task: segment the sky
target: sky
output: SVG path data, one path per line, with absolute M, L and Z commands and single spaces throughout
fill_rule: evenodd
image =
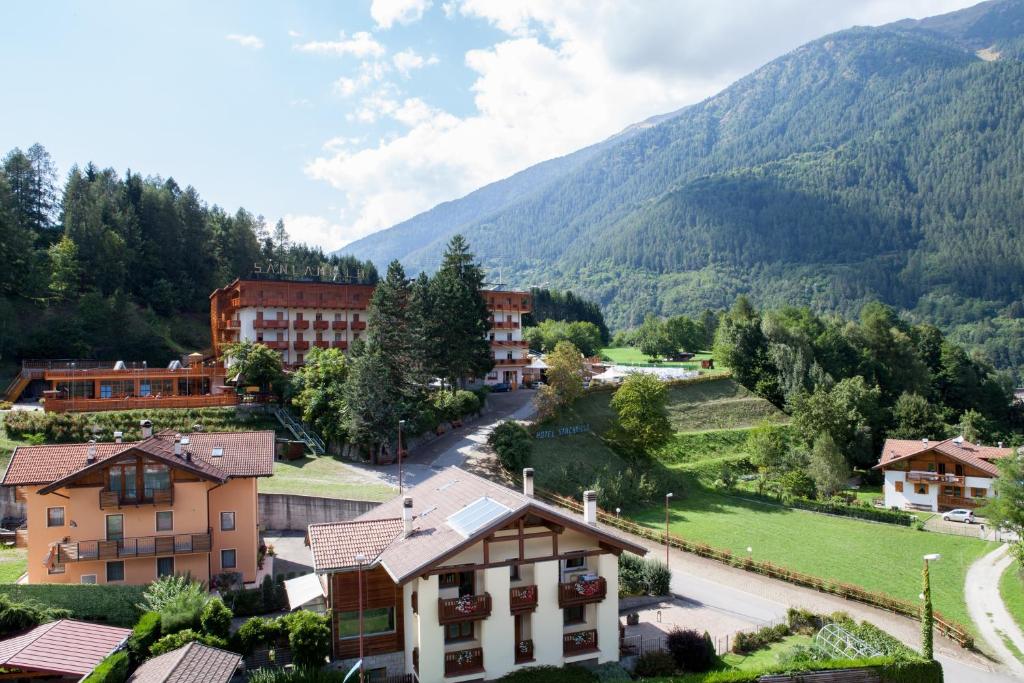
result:
M 0 111 L 0 153 L 39 142 L 49 150 L 63 176 L 76 162 L 173 178 L 181 185 L 194 185 L 208 203 L 264 215 L 269 225 L 283 217 L 292 239 L 332 250 L 537 163 L 603 140 L 631 124 L 700 101 L 759 66 L 805 42 L 843 28 L 939 14 L 975 4 L 972 0 L 471 0 L 200 1 L 70 0 L 0 4 L 0 69 L 4 75 Z

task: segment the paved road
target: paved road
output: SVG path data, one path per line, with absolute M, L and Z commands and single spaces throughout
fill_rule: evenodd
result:
M 965 591 L 967 607 L 971 617 L 979 629 L 980 634 L 985 641 L 1015 675 L 1024 678 L 1024 666 L 1013 654 L 1002 640 L 1008 637 L 1020 651 L 1024 651 L 1024 635 L 1004 605 L 999 592 L 1000 577 L 1006 569 L 1014 560 L 1008 552 L 1008 546 L 1002 546 L 973 563 L 967 573 Z

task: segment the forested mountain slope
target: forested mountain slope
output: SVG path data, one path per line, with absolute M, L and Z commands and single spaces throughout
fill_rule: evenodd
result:
M 844 31 L 816 40 L 766 65 L 710 99 L 622 139 L 614 139 L 528 193 L 517 193 L 506 206 L 472 206 L 454 222 L 427 213 L 413 219 L 421 237 L 415 249 L 392 240 L 393 228 L 350 245 L 345 251 L 380 261 L 400 257 L 412 269 L 431 266 L 422 255 L 439 252 L 441 242 L 453 231 L 463 232 L 485 263 L 502 265 L 506 280 L 526 284 L 547 281 L 600 301 L 612 326 L 636 325 L 645 313 L 691 313 L 727 305 L 741 292 L 766 305 L 798 303 L 850 313 L 876 297 L 946 327 L 965 340 L 985 346 L 1003 367 L 1024 364 L 1018 339 L 1024 328 L 1024 241 L 1019 230 L 1024 214 L 1024 65 L 1018 60 L 1024 40 L 1024 0 L 999 0 L 940 17 Z M 978 335 L 974 326 L 981 320 L 994 335 Z M 468 198 L 443 205 L 455 213 Z

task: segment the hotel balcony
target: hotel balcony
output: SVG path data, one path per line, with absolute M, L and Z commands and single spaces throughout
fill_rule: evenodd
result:
M 505 330 L 519 329 L 520 325 L 518 321 L 505 320 L 501 321 L 490 320 L 489 322 L 491 329 L 507 329 Z
M 438 598 L 438 620 L 441 625 L 452 623 L 485 619 L 491 615 L 491 597 L 487 592 L 479 595 L 468 595 L 457 598 L 448 599 Z
M 331 326 L 333 330 L 346 330 L 348 326 L 348 321 L 340 320 L 336 320 L 332 322 Z
M 223 330 L 237 330 L 241 328 L 241 320 L 235 320 L 229 319 L 225 320 L 223 319 L 218 321 L 218 329 Z
M 446 677 L 453 677 L 482 672 L 484 671 L 483 658 L 483 649 L 478 647 L 476 648 L 447 652 L 444 655 L 444 668 Z
M 567 657 L 594 652 L 598 650 L 598 634 L 596 630 L 585 630 L 572 633 L 567 633 L 563 635 L 563 656 Z
M 511 358 L 513 359 L 496 357 L 494 359 L 495 366 L 524 366 L 530 364 L 530 358 Z
M 174 491 L 173 487 L 166 489 L 154 490 L 151 497 L 142 497 L 128 498 L 122 497 L 118 491 L 111 491 L 101 490 L 99 493 L 99 505 L 101 509 L 116 509 L 121 507 L 125 507 L 143 505 L 172 505 L 174 501 Z
M 534 661 L 534 647 L 532 639 L 525 640 L 522 640 L 517 643 L 515 653 L 515 663 L 518 664 L 526 663 Z
M 580 579 L 573 582 L 559 583 L 559 607 L 562 608 L 599 602 L 605 600 L 607 589 L 606 581 L 602 576 L 595 579 L 589 580 Z
M 239 308 L 241 304 L 241 300 L 239 296 L 231 299 L 229 304 L 231 308 Z
M 313 330 L 326 330 L 330 327 L 330 322 L 326 320 L 314 320 L 313 323 Z
M 515 614 L 531 612 L 537 607 L 538 601 L 538 592 L 536 584 L 510 588 L 510 613 Z
M 951 474 L 941 474 L 936 472 L 918 471 L 909 471 L 906 476 L 907 481 L 947 484 L 964 485 L 964 477 Z
M 293 343 L 293 346 L 296 351 L 304 351 L 310 349 L 310 342 L 303 340 L 298 340 Z
M 345 350 L 348 348 L 348 342 L 344 340 L 338 341 L 331 341 L 331 347 L 334 348 Z
M 257 319 L 253 321 L 253 325 L 254 329 L 288 329 L 288 320 L 266 319 L 257 318 Z
M 258 343 L 262 343 L 271 349 L 278 350 L 287 350 L 289 347 L 289 342 L 284 340 L 280 341 L 264 341 Z
M 60 543 L 56 545 L 56 564 L 83 561 L 108 560 L 178 554 L 206 553 L 211 551 L 211 537 L 209 533 L 201 534 L 185 534 L 131 538 L 119 540 L 97 540 Z
M 326 349 L 330 347 L 330 342 L 323 340 L 319 340 L 314 342 L 314 346 L 322 349 Z
M 310 321 L 306 320 L 300 320 L 298 319 L 293 321 L 293 329 L 298 330 L 303 330 L 308 329 L 310 325 Z
M 351 326 L 351 330 L 365 330 L 367 323 L 364 321 L 352 321 Z
M 529 340 L 510 340 L 494 339 L 489 341 L 493 348 L 502 347 L 528 348 L 529 344 Z

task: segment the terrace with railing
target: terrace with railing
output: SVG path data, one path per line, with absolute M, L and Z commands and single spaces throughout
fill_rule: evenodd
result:
M 130 538 L 118 540 L 94 540 L 58 543 L 56 547 L 56 564 L 63 564 L 71 562 L 105 560 L 113 560 L 129 558 L 211 552 L 211 536 L 208 532 L 202 534 L 184 534 Z
M 594 652 L 598 649 L 598 634 L 596 630 L 593 629 L 563 634 L 563 655 L 567 657 Z
M 605 599 L 607 591 L 607 584 L 604 577 L 599 577 L 592 579 L 580 579 L 559 584 L 559 606 L 562 608 L 599 602 Z
M 456 598 L 446 599 L 438 598 L 438 618 L 440 624 L 444 624 L 484 619 L 491 615 L 491 597 L 489 593 L 485 593 L 478 595 L 467 595 Z
M 483 649 L 478 647 L 463 650 L 459 650 L 445 653 L 444 658 L 444 668 L 446 677 L 460 676 L 484 671 L 483 658 Z

